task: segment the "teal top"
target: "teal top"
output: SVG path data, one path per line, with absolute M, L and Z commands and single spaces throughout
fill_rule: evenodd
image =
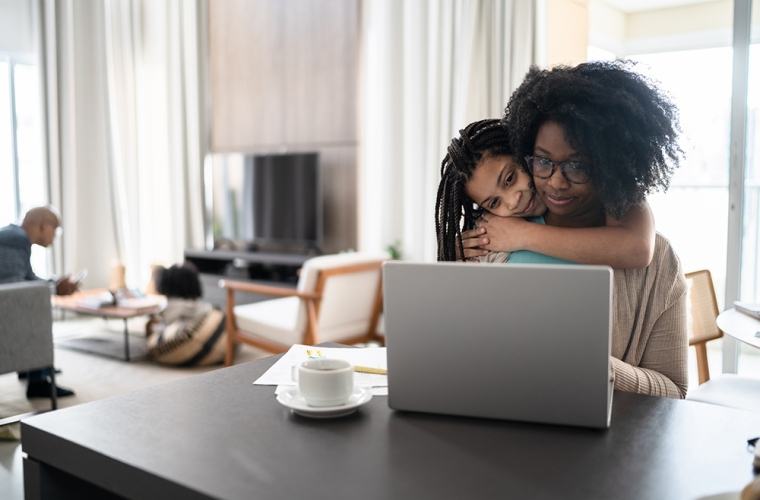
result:
M 518 250 L 510 253 L 507 263 L 512 264 L 576 264 L 573 262 L 526 250 Z M 526 218 L 528 221 L 546 225 L 543 216 L 535 216 Z

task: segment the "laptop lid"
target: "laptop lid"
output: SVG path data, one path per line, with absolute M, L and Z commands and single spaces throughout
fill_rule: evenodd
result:
M 610 380 L 613 272 L 608 266 L 562 265 L 515 265 L 448 263 L 417 263 L 389 261 L 383 267 L 385 328 L 388 364 L 389 406 L 394 409 L 455 415 L 604 428 L 609 426 L 612 391 Z

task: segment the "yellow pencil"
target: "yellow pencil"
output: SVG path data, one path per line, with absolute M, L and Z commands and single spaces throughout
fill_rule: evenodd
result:
M 370 367 L 360 366 L 356 366 L 355 364 L 354 369 L 357 372 L 376 374 L 386 375 L 387 374 L 387 370 L 386 369 Z

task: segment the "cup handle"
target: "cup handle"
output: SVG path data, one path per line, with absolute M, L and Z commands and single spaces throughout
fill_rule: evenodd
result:
M 292 365 L 291 368 L 291 379 L 292 381 L 297 383 L 298 381 L 298 369 L 299 365 Z

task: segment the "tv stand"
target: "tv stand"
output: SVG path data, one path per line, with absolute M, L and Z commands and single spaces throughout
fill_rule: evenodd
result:
M 301 245 L 270 245 L 255 243 L 249 243 L 245 245 L 244 252 L 259 253 L 263 253 L 275 255 L 290 254 L 292 255 L 315 256 L 323 254 L 317 246 L 307 244 Z
M 226 292 L 217 286 L 220 279 L 227 279 L 295 289 L 298 281 L 298 272 L 304 262 L 315 255 L 299 253 L 287 253 L 259 251 L 210 250 L 196 250 L 186 249 L 184 253 L 185 261 L 194 265 L 199 272 L 203 289 L 203 298 L 217 307 L 224 308 L 226 301 Z M 236 297 L 236 304 L 243 304 L 274 298 L 270 296 L 254 294 L 241 294 Z

